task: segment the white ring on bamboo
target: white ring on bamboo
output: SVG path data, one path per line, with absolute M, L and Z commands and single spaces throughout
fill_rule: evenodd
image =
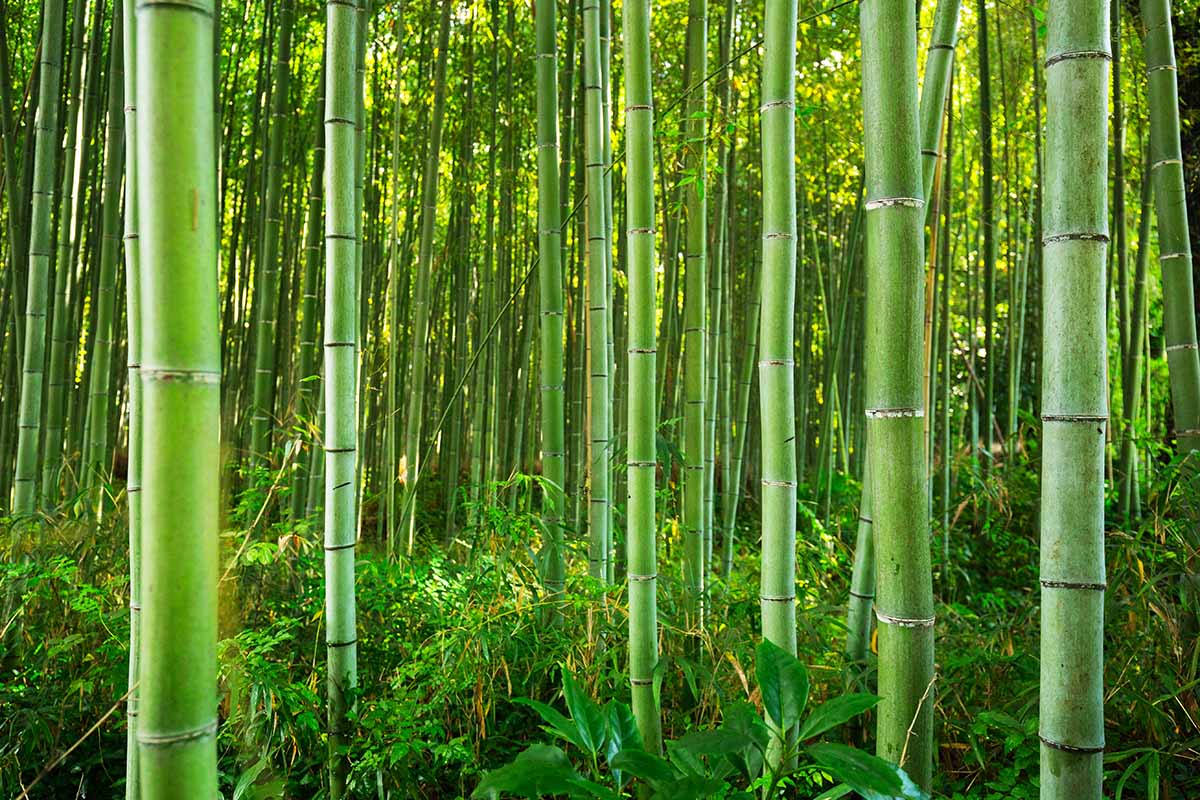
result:
M 875 615 L 880 622 L 901 627 L 918 628 L 934 627 L 935 622 L 935 617 L 925 618 L 909 618 L 893 616 L 882 612 L 876 607 L 874 610 Z
M 216 385 L 220 383 L 221 373 L 217 371 L 201 370 L 177 370 L 148 368 L 142 367 L 140 373 L 144 379 L 175 383 L 194 383 Z
M 865 204 L 865 209 L 869 211 L 883 208 L 894 207 L 921 208 L 924 206 L 924 200 L 916 197 L 891 197 L 868 200 Z
M 1162 166 L 1177 164 L 1182 165 L 1182 159 L 1176 159 L 1172 158 L 1170 159 L 1164 159 L 1154 162 L 1151 167 L 1152 170 L 1156 169 Z
M 924 408 L 902 407 L 897 408 L 868 408 L 865 412 L 865 416 L 870 419 L 901 418 L 922 418 L 924 415 Z
M 191 730 L 170 734 L 164 734 L 158 735 L 145 733 L 140 729 L 137 738 L 139 744 L 149 746 L 167 746 L 203 738 L 210 735 L 215 735 L 219 722 L 215 720 L 205 725 Z
M 1194 343 L 1189 343 L 1175 344 L 1166 346 L 1165 350 L 1168 354 L 1175 351 L 1188 350 L 1195 350 L 1200 349 L 1200 344 Z

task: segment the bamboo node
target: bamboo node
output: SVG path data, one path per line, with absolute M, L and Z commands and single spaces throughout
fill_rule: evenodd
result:
M 794 366 L 795 362 L 790 359 L 765 359 L 758 362 L 758 367 L 777 366 Z
M 1045 69 L 1064 61 L 1079 59 L 1099 59 L 1111 61 L 1111 54 L 1105 50 L 1081 50 L 1079 51 L 1070 51 L 1056 54 L 1047 58 L 1043 65 Z
M 1148 67 L 1146 71 L 1148 75 L 1161 70 L 1177 71 L 1177 68 L 1175 64 L 1162 64 Z
M 869 200 L 865 203 L 865 209 L 869 211 L 884 208 L 893 207 L 922 208 L 925 204 L 923 198 L 913 197 L 889 197 Z
M 1190 252 L 1179 252 L 1175 253 L 1159 254 L 1159 261 L 1161 262 L 1166 260 L 1179 258 L 1182 259 L 1186 259 L 1190 257 Z
M 774 596 L 760 595 L 759 599 L 763 602 L 795 602 L 795 595 L 787 596 Z
M 1042 241 L 1043 246 L 1066 241 L 1093 241 L 1107 244 L 1110 240 L 1108 234 L 1104 232 L 1075 232 L 1056 234 L 1044 237 Z
M 1165 352 L 1170 353 L 1175 351 L 1188 350 L 1195 350 L 1200 349 L 1200 345 L 1195 342 L 1185 343 L 1169 345 L 1165 347 Z
M 868 524 L 873 524 L 873 520 L 869 517 L 864 516 L 860 515 L 858 518 L 859 521 Z
M 655 228 L 651 227 L 645 228 L 630 228 L 626 231 L 628 235 L 632 235 L 639 234 L 643 235 L 647 234 L 652 235 L 656 233 Z
M 789 488 L 794 488 L 797 486 L 797 482 L 793 480 L 779 480 L 761 479 L 761 485 L 766 487 Z
M 849 591 L 850 596 L 860 599 L 867 600 L 873 600 L 875 596 L 874 594 L 864 594 L 856 592 L 853 590 Z
M 901 627 L 916 628 L 932 628 L 935 623 L 935 617 L 923 618 L 908 618 L 895 616 L 882 612 L 877 607 L 873 610 L 879 622 Z
M 763 103 L 759 108 L 760 113 L 764 112 L 773 108 L 782 107 L 790 107 L 794 108 L 795 104 L 794 100 L 790 99 L 783 99 L 781 100 L 776 100 Z
M 626 112 L 642 110 L 647 111 L 653 111 L 653 106 L 649 104 L 630 104 L 625 107 Z
M 327 641 L 326 644 L 327 648 L 335 648 L 348 647 L 356 644 L 358 640 L 355 638 L 350 640 L 339 642 L 333 642 Z
M 1152 164 L 1151 169 L 1155 170 L 1162 166 L 1173 165 L 1175 164 L 1182 165 L 1182 159 L 1170 158 L 1168 159 L 1164 159 L 1157 161 Z
M 1039 732 L 1039 738 L 1042 743 L 1051 748 L 1065 752 L 1080 754 L 1099 754 L 1104 752 L 1104 746 L 1084 746 L 1072 745 L 1055 741 L 1046 737 Z
M 650 468 L 657 467 L 657 461 L 627 461 L 626 464 L 628 468 Z
M 221 376 L 220 371 L 202 370 L 186 370 L 152 369 L 143 368 L 139 371 L 145 380 L 158 381 L 166 383 L 192 383 L 214 385 L 219 385 Z
M 631 685 L 636 686 L 653 686 L 653 679 L 632 678 L 631 676 L 630 681 Z
M 934 157 L 940 157 L 941 153 L 935 149 L 922 149 L 920 154 Z
M 214 735 L 218 727 L 217 719 L 202 726 L 193 729 L 170 734 L 149 734 L 140 729 L 136 739 L 140 745 L 152 747 L 168 746 L 192 741 Z
M 1041 579 L 1040 584 L 1043 588 L 1062 589 L 1077 589 L 1082 590 L 1105 591 L 1107 587 L 1106 583 L 1100 583 L 1078 582 L 1054 580 Z
M 1084 423 L 1085 424 L 1104 423 L 1108 421 L 1108 415 L 1070 414 L 1042 414 L 1040 419 L 1044 422 Z
M 933 43 L 929 45 L 929 50 L 947 50 L 951 51 L 955 50 L 955 44 L 951 43 Z
M 924 409 L 915 407 L 899 407 L 895 408 L 867 408 L 864 415 L 869 419 L 908 418 L 924 418 Z
M 325 545 L 323 548 L 325 552 L 333 552 L 352 548 L 356 547 L 356 542 L 350 542 L 350 543 L 338 545 Z
M 656 580 L 658 576 L 657 573 L 641 575 L 643 574 L 633 574 L 631 573 L 627 575 L 629 581 L 647 582 Z

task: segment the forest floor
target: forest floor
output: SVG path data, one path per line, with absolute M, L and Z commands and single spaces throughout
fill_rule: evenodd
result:
M 533 710 L 513 700 L 527 697 L 557 704 L 564 666 L 594 698 L 628 700 L 625 591 L 620 584 L 606 592 L 583 574 L 586 557 L 573 559 L 561 624 L 548 627 L 535 564 L 540 528 L 523 492 L 514 502 L 483 506 L 481 530 L 446 550 L 428 541 L 411 560 L 390 561 L 364 518 L 365 546 L 357 566 L 359 705 L 353 751 L 355 798 L 455 798 L 469 796 L 485 771 L 501 766 L 532 742 L 549 740 Z M 30 798 L 123 797 L 126 734 L 122 699 L 127 691 L 128 591 L 125 524 L 119 509 L 98 525 L 59 517 L 6 546 L 0 581 L 6 605 L 0 667 L 0 796 L 15 797 L 40 776 Z M 938 597 L 935 797 L 989 800 L 1037 798 L 1038 614 L 1037 481 L 1028 464 L 991 480 L 974 481 L 953 509 L 948 561 L 942 557 L 941 525 L 934 525 L 935 591 Z M 219 759 L 224 798 L 310 798 L 323 796 L 324 717 L 323 581 L 319 532 L 308 523 L 255 526 L 265 494 L 249 491 L 231 513 L 222 544 Z M 1200 742 L 1196 618 L 1180 589 L 1187 546 L 1179 486 L 1166 468 L 1144 499 L 1141 524 L 1110 528 L 1107 535 L 1106 676 L 1106 794 L 1116 798 L 1178 800 L 1200 797 Z M 677 525 L 662 524 L 659 603 L 664 664 L 661 692 L 666 738 L 715 726 L 730 703 L 759 701 L 752 675 L 759 620 L 756 507 L 744 508 L 732 579 L 712 586 L 712 610 L 699 656 L 688 655 L 677 598 L 681 595 Z M 841 477 L 834 480 L 829 524 L 822 524 L 820 504 L 804 502 L 798 548 L 799 652 L 811 675 L 814 702 L 844 693 L 850 672 L 841 653 L 859 486 Z M 812 797 L 831 784 L 815 771 L 788 796 Z M 444 531 L 432 482 L 424 527 Z M 836 735 L 860 745 L 871 720 Z

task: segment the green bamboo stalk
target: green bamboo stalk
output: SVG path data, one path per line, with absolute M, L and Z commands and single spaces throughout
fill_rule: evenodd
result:
M 751 383 L 757 350 L 762 287 L 762 270 L 749 265 L 753 271 L 752 286 L 748 297 L 743 339 L 744 343 L 739 371 L 734 443 L 731 458 L 730 482 L 725 491 L 723 514 L 723 525 L 722 578 L 728 581 L 732 573 L 737 513 L 743 486 L 746 445 L 748 438 L 749 406 Z
M 555 597 L 561 594 L 565 577 L 562 518 L 565 507 L 564 368 L 563 333 L 564 316 L 560 206 L 559 141 L 557 67 L 557 34 L 556 3 L 542 2 L 535 5 L 537 106 L 537 178 L 540 327 L 541 456 L 543 477 L 551 487 L 543 494 L 543 512 L 550 535 L 543 548 L 543 581 L 548 593 Z
M 933 181 L 946 114 L 945 107 L 950 82 L 958 31 L 958 25 L 961 0 L 938 0 L 935 10 L 931 40 L 927 51 L 923 82 L 921 88 L 919 112 L 921 139 L 923 197 L 928 197 L 933 185 Z M 934 204 L 926 206 L 928 216 Z
M 434 82 L 434 100 L 422 187 L 422 205 L 419 253 L 413 302 L 414 308 L 411 360 L 411 381 L 408 387 L 409 400 L 406 424 L 405 450 L 406 456 L 405 476 L 406 492 L 414 492 L 420 471 L 420 450 L 426 388 L 429 326 L 430 284 L 438 191 L 438 167 L 441 149 L 446 89 L 446 66 L 448 57 L 450 20 L 455 0 L 442 0 L 442 4 Z M 407 535 L 406 553 L 411 555 L 415 542 L 415 503 L 406 501 L 407 515 L 404 519 Z
M 1098 800 L 1102 795 L 1104 732 L 1103 698 L 1104 510 L 1104 453 L 1107 418 L 1105 289 L 1106 252 L 1109 239 L 1107 213 L 1107 99 L 1109 91 L 1109 16 L 1103 0 L 1064 0 L 1049 6 L 1046 51 L 1046 196 L 1043 239 L 1043 310 L 1041 552 L 1041 678 L 1040 682 L 1041 798 L 1047 799 Z
M 97 310 L 90 359 L 92 363 L 87 401 L 87 421 L 86 452 L 88 456 L 84 463 L 86 483 L 95 491 L 91 501 L 95 510 L 100 499 L 99 488 L 108 477 L 112 456 L 109 450 L 109 397 L 113 342 L 116 326 L 114 319 L 116 286 L 115 281 L 119 251 L 121 196 L 121 175 L 124 161 L 123 64 L 120 15 L 114 15 L 109 53 L 107 126 L 101 218 L 100 271 L 95 299 Z
M 1170 0 L 1142 0 L 1141 11 L 1145 31 L 1144 52 L 1147 72 L 1150 125 L 1151 164 L 1154 184 L 1164 307 L 1164 337 L 1168 357 L 1175 430 L 1179 452 L 1186 453 L 1200 448 L 1200 353 L 1197 349 L 1192 259 L 1189 240 L 1188 217 L 1180 140 L 1178 82 L 1172 30 Z
M 626 112 L 627 275 L 629 280 L 628 343 L 628 494 L 629 668 L 633 709 L 647 752 L 658 753 L 661 749 L 661 717 L 654 691 L 654 673 L 658 663 L 657 578 L 655 487 L 657 464 L 656 427 L 656 318 L 657 308 L 653 142 L 654 121 L 650 59 L 650 0 L 628 0 L 623 5 L 623 40 Z
M 872 521 L 877 561 L 876 616 L 879 622 L 879 694 L 882 698 L 877 729 L 878 755 L 902 765 L 919 785 L 927 789 L 931 782 L 933 746 L 933 606 L 923 434 L 923 208 L 917 108 L 915 6 L 903 0 L 867 0 L 859 6 L 863 48 L 863 91 L 867 234 L 866 384 L 865 393 Z
M 67 79 L 66 126 L 60 184 L 59 215 L 53 308 L 61 310 L 52 316 L 48 381 L 46 385 L 46 426 L 43 456 L 41 490 L 44 504 L 48 507 L 55 504 L 59 497 L 58 477 L 64 462 L 63 445 L 67 353 L 70 343 L 67 339 L 67 284 L 74 271 L 74 254 L 73 227 L 70 221 L 74 198 L 76 150 L 79 133 L 83 53 L 83 39 L 86 3 L 82 0 L 74 0 L 72 14 L 71 61 Z
M 762 242 L 761 315 L 759 363 L 761 457 L 762 553 L 760 596 L 763 636 L 793 655 L 797 646 L 795 589 L 796 451 L 794 444 L 794 320 L 796 253 L 795 139 L 795 50 L 797 14 L 796 0 L 767 0 L 765 7 L 761 104 L 763 206 L 762 217 Z M 795 736 L 794 731 L 779 731 L 785 745 L 770 752 L 777 764 Z
M 977 54 L 979 61 L 979 134 L 981 153 L 980 215 L 983 243 L 984 311 L 983 349 L 984 357 L 982 434 L 980 444 L 984 449 L 982 455 L 982 467 L 985 474 L 989 473 L 993 457 L 995 400 L 994 395 L 995 366 L 999 347 L 994 329 L 996 297 L 995 288 L 996 259 L 991 84 L 986 0 L 978 0 Z
M 55 195 L 54 178 L 59 139 L 58 120 L 62 49 L 62 33 L 65 14 L 64 0 L 43 0 L 39 70 L 37 115 L 34 125 L 34 161 L 32 175 L 29 258 L 23 357 L 18 426 L 19 430 L 12 511 L 18 516 L 31 514 L 35 508 L 44 361 L 48 279 L 52 252 L 52 218 Z
M 128 382 L 128 461 L 126 487 L 128 508 L 130 633 L 129 637 L 128 692 L 126 703 L 127 727 L 126 800 L 140 800 L 141 794 L 138 735 L 141 634 L 142 488 L 141 482 L 143 439 L 141 360 L 141 297 L 137 151 L 137 32 L 134 2 L 122 2 L 121 9 L 124 38 L 125 156 L 124 261 L 125 266 Z
M 584 44 L 585 134 L 585 161 L 587 192 L 587 279 L 589 460 L 588 464 L 589 490 L 588 528 L 589 534 L 589 574 L 600 581 L 607 581 L 611 515 L 609 459 L 610 427 L 608 332 L 608 286 L 607 271 L 609 240 L 606 234 L 604 138 L 601 25 L 596 0 L 586 0 L 583 9 Z
M 707 494 L 705 397 L 707 389 L 707 295 L 709 290 L 707 275 L 707 193 L 706 189 L 707 85 L 690 86 L 685 112 L 687 118 L 684 169 L 688 183 L 685 198 L 686 229 L 684 295 L 684 381 L 685 385 L 684 434 L 685 475 L 683 493 L 684 558 L 687 626 L 690 631 L 701 631 L 706 610 L 706 568 L 707 536 L 705 523 Z M 687 53 L 690 76 L 707 76 L 707 0 L 688 0 Z
M 1149 263 L 1152 173 L 1150 166 L 1150 156 L 1147 148 L 1142 175 L 1137 252 L 1131 314 L 1126 351 L 1122 364 L 1122 428 L 1121 452 L 1118 471 L 1119 489 L 1119 511 L 1122 519 L 1129 520 L 1134 511 L 1137 494 L 1136 476 L 1138 456 L 1134 433 L 1135 424 L 1141 408 L 1141 386 L 1144 369 L 1143 352 L 1145 344 L 1145 326 L 1140 323 L 1147 310 L 1146 281 Z
M 277 40 L 273 71 L 270 117 L 267 123 L 266 166 L 266 188 L 263 207 L 262 236 L 258 260 L 259 308 L 255 314 L 254 335 L 254 369 L 251 404 L 250 457 L 255 464 L 269 460 L 271 448 L 271 427 L 274 422 L 274 398 L 277 375 L 275 354 L 278 329 L 281 217 L 281 193 L 285 139 L 290 111 L 291 42 L 294 16 L 294 0 L 281 0 L 276 27 Z
M 345 798 L 350 764 L 347 750 L 352 732 L 353 694 L 357 684 L 357 666 L 355 588 L 355 547 L 357 535 L 357 474 L 358 324 L 356 183 L 353 171 L 357 162 L 358 72 L 356 66 L 359 34 L 357 9 L 341 0 L 328 0 L 326 8 L 326 98 L 325 231 L 326 265 L 324 330 L 325 464 L 325 597 L 329 742 L 330 798 Z
M 847 617 L 847 640 L 845 650 L 847 659 L 852 665 L 855 683 L 861 683 L 864 677 L 869 646 L 876 577 L 875 568 L 871 497 L 871 475 L 869 461 L 864 476 L 860 505 Z M 864 691 L 868 688 L 861 685 L 860 690 Z
M 196 0 L 185 7 L 169 0 L 141 0 L 136 8 L 138 138 L 136 162 L 141 274 L 143 423 L 142 602 L 140 701 L 137 736 L 142 796 L 148 800 L 185 797 L 204 798 L 216 796 L 217 662 L 217 583 L 220 498 L 220 339 L 218 321 L 215 130 L 212 123 L 214 86 L 206 77 L 212 74 L 213 3 Z M 181 86 L 177 76 L 202 76 Z
M 322 255 L 322 187 L 325 157 L 324 130 L 325 109 L 324 88 L 326 77 L 323 60 L 316 106 L 313 153 L 307 199 L 304 246 L 304 269 L 301 287 L 298 362 L 296 370 L 296 413 L 306 427 L 316 430 L 319 388 L 317 336 L 319 308 L 317 303 Z M 291 517 L 295 520 L 308 516 L 308 488 L 313 475 L 309 462 L 316 456 L 312 441 L 306 437 L 301 440 L 301 451 L 297 453 L 296 468 L 292 482 Z

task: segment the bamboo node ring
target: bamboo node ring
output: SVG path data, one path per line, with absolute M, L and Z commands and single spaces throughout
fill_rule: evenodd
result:
M 1109 234 L 1102 232 L 1075 232 L 1055 234 L 1044 237 L 1042 241 L 1043 246 L 1055 243 L 1069 241 L 1087 241 L 1098 242 L 1107 244 L 1110 240 Z
M 849 593 L 851 596 L 859 599 L 870 600 L 874 600 L 874 594 L 864 594 L 853 591 L 855 590 L 850 590 Z
M 790 99 L 782 99 L 767 102 L 760 105 L 759 110 L 761 113 L 774 108 L 785 107 L 790 107 L 794 108 L 795 104 L 794 100 Z
M 1048 68 L 1063 61 L 1079 59 L 1099 59 L 1111 61 L 1111 55 L 1108 51 L 1102 50 L 1081 50 L 1079 51 L 1070 51 L 1056 54 L 1047 58 L 1044 63 L 1044 68 Z
M 868 200 L 865 204 L 865 209 L 869 211 L 883 208 L 894 207 L 919 208 L 924 207 L 924 199 L 916 197 L 890 197 Z
M 789 488 L 794 488 L 798 485 L 796 481 L 764 479 L 761 480 L 761 485 L 766 487 Z
M 1182 165 L 1182 159 L 1171 158 L 1167 159 L 1164 159 L 1154 162 L 1151 167 L 1152 170 L 1160 168 L 1158 167 L 1176 164 Z
M 924 418 L 924 409 L 913 407 L 899 407 L 895 408 L 867 408 L 864 415 L 869 419 L 908 418 Z
M 325 645 L 329 648 L 335 648 L 348 647 L 356 644 L 358 640 L 355 638 L 353 639 L 339 642 L 335 641 L 333 642 L 327 641 Z
M 656 580 L 658 576 L 656 572 L 652 574 L 628 574 L 627 576 L 629 581 L 647 582 Z
M 192 741 L 214 735 L 218 727 L 218 722 L 215 720 L 202 726 L 193 729 L 170 734 L 153 734 L 145 733 L 139 730 L 137 738 L 139 744 L 153 747 L 166 746 Z
M 1164 348 L 1167 353 L 1184 350 L 1195 350 L 1200 349 L 1200 345 L 1195 342 L 1184 343 L 1169 345 Z
M 1105 591 L 1107 587 L 1106 583 L 1080 582 L 1041 579 L 1040 584 L 1043 588 L 1062 589 L 1073 589 L 1099 591 Z
M 204 370 L 181 370 L 142 368 L 139 372 L 145 379 L 167 383 L 190 383 L 212 385 L 219 385 L 221 376 L 220 371 Z
M 882 612 L 876 607 L 873 611 L 880 622 L 901 627 L 914 628 L 932 628 L 935 623 L 935 617 L 923 618 L 910 618 L 895 616 Z
M 1051 748 L 1065 752 L 1081 754 L 1099 754 L 1104 752 L 1104 746 L 1079 746 L 1062 743 L 1048 738 L 1039 732 L 1039 738 L 1042 743 Z
M 1108 421 L 1108 415 L 1070 414 L 1042 414 L 1040 419 L 1044 422 L 1055 422 L 1078 423 L 1090 424 L 1097 423 L 1104 423 Z
M 795 602 L 795 595 L 787 596 L 774 596 L 760 595 L 759 599 L 763 602 Z

